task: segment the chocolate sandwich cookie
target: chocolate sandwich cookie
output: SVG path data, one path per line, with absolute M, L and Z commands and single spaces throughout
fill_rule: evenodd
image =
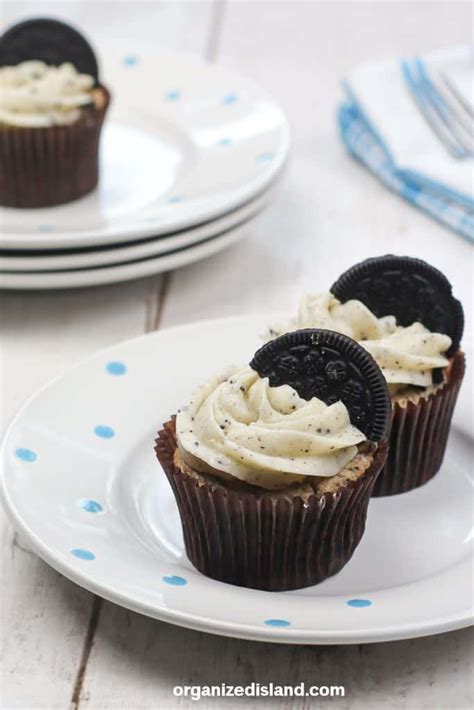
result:
M 34 60 L 42 61 L 49 65 L 58 66 L 65 62 L 71 62 L 78 72 L 92 76 L 98 84 L 99 73 L 97 60 L 91 45 L 79 31 L 67 24 L 58 20 L 49 18 L 36 18 L 23 21 L 9 28 L 0 38 L 0 66 L 15 66 L 25 61 Z
M 354 299 L 363 302 L 377 318 L 389 315 L 395 316 L 399 325 L 408 326 L 415 322 L 420 322 L 431 331 L 448 335 L 452 339 L 452 344 L 447 354 L 451 355 L 459 349 L 464 327 L 464 317 L 462 305 L 452 294 L 452 286 L 443 273 L 423 260 L 406 256 L 386 255 L 365 260 L 351 267 L 339 277 L 330 289 L 332 294 L 342 302 Z
M 390 397 L 385 379 L 380 369 L 371 355 L 355 341 L 344 335 L 332 331 L 320 329 L 306 329 L 288 333 L 268 342 L 257 351 L 249 365 L 262 377 L 268 377 L 271 386 L 290 385 L 304 399 L 309 400 L 315 396 L 329 405 L 341 400 L 348 409 L 351 421 L 370 441 L 379 442 L 386 438 L 390 420 Z

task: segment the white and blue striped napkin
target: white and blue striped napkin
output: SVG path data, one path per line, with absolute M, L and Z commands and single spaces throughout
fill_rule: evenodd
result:
M 474 54 L 472 47 L 459 47 L 419 57 L 362 66 L 356 69 L 344 84 L 346 99 L 339 109 L 339 122 L 342 139 L 350 153 L 369 169 L 382 183 L 414 205 L 423 210 L 470 241 L 474 241 Z M 461 142 L 455 140 L 459 129 Z M 457 110 L 455 116 L 450 113 L 453 108 Z

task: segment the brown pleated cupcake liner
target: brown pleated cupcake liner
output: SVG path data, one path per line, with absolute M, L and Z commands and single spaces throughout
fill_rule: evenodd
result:
M 235 585 L 269 591 L 291 590 L 314 585 L 339 572 L 350 559 L 364 532 L 368 504 L 377 476 L 383 465 L 387 454 L 387 443 L 380 444 L 374 454 L 372 465 L 359 479 L 348 483 L 335 493 L 315 494 L 304 500 L 299 497 L 288 498 L 266 490 L 256 493 L 244 490 L 236 490 L 211 481 L 208 477 L 195 478 L 175 465 L 174 456 L 177 447 L 174 420 L 170 420 L 158 434 L 155 451 L 169 481 L 176 499 L 181 519 L 187 556 L 195 567 L 206 576 Z
M 404 407 L 397 402 L 393 403 L 388 455 L 386 463 L 375 484 L 373 496 L 387 496 L 409 491 L 422 485 L 431 479 L 441 467 L 447 443 L 453 411 L 465 371 L 465 355 L 459 351 L 453 357 L 447 372 L 447 381 L 439 388 L 427 397 L 419 396 L 416 401 L 408 401 Z
M 89 193 L 97 186 L 99 174 L 99 143 L 101 130 L 110 99 L 109 93 L 101 86 L 104 105 L 99 108 L 84 109 L 81 117 L 73 124 L 47 127 L 21 127 L 0 125 L 0 205 L 9 207 L 34 208 L 53 206 L 72 201 Z

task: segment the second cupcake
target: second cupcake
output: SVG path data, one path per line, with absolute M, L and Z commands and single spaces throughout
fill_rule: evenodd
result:
M 460 349 L 464 321 L 462 305 L 453 297 L 451 285 L 443 274 L 422 260 L 404 256 L 387 255 L 365 260 L 346 271 L 333 285 L 330 292 L 312 294 L 303 298 L 297 318 L 293 322 L 274 327 L 269 335 L 273 337 L 292 328 L 312 327 L 329 328 L 351 336 L 373 355 L 387 380 L 392 400 L 392 418 L 387 462 L 374 487 L 374 495 L 383 496 L 406 492 L 424 484 L 434 476 L 441 466 L 446 448 L 452 415 L 464 373 L 464 355 Z

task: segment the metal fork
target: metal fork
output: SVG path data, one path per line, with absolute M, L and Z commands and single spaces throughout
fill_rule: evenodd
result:
M 473 136 L 474 122 L 472 116 L 466 112 L 464 106 L 460 107 L 457 101 L 455 102 L 451 93 L 446 92 L 443 85 L 438 81 L 430 77 L 422 60 L 416 59 L 416 66 L 424 88 L 435 109 L 438 113 L 440 117 L 467 155 L 473 155 L 474 147 L 474 134 Z
M 474 156 L 473 121 L 470 115 L 468 120 L 460 114 L 459 108 L 454 106 L 451 99 L 447 100 L 445 96 L 438 91 L 436 85 L 432 82 L 420 60 L 416 60 L 413 69 L 406 61 L 402 61 L 402 71 L 405 81 L 418 108 L 434 133 L 454 158 L 461 159 Z
M 443 73 L 439 74 L 441 80 L 446 88 L 450 93 L 452 97 L 459 107 L 461 109 L 471 118 L 474 119 L 474 111 L 472 108 L 448 77 Z

